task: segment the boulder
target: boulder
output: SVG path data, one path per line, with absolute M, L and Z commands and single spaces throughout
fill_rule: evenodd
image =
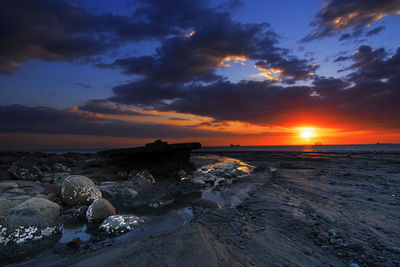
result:
M 149 186 L 155 183 L 155 179 L 147 169 L 144 169 L 131 178 L 131 180 L 136 186 L 143 187 Z
M 51 201 L 44 198 L 33 197 L 21 203 L 12 209 L 6 217 L 6 221 L 8 226 L 16 228 L 20 226 L 26 226 L 24 227 L 35 226 L 41 227 L 54 226 L 58 226 L 59 222 L 58 218 L 62 210 L 62 207 L 55 203 Z
M 100 186 L 98 187 L 102 194 L 109 197 L 114 198 L 132 199 L 136 197 L 138 193 L 125 184 L 123 184 L 116 182 L 108 181 L 104 181 L 106 182 L 102 182 Z
M 94 201 L 89 207 L 87 210 L 86 215 L 88 221 L 94 223 L 103 221 L 106 218 L 110 216 L 116 215 L 116 213 L 115 209 L 110 202 L 103 198 L 101 198 L 94 200 Z
M 66 178 L 63 183 L 61 188 L 62 198 L 64 202 L 72 206 L 79 205 L 89 205 L 95 200 L 101 197 L 102 195 L 100 191 L 94 183 L 88 178 L 84 176 L 76 175 L 71 175 Z
M 34 162 L 30 160 L 25 159 L 21 159 L 13 163 L 10 168 L 9 171 L 14 178 L 22 180 L 34 181 L 39 180 L 43 175 L 43 174 L 38 165 Z
M 60 232 L 61 228 L 59 218 L 62 209 L 58 204 L 43 198 L 33 197 L 21 203 L 13 208 L 7 215 L 5 219 L 4 225 L 0 225 L 1 236 L 0 237 L 0 245 L 6 245 L 9 243 L 13 243 L 17 244 L 27 242 L 27 241 L 38 240 Z
M 130 215 L 117 215 L 115 216 L 111 216 L 105 219 L 101 224 L 99 228 L 102 231 L 106 232 L 107 234 L 114 235 L 118 235 L 123 234 L 130 231 L 134 229 L 140 224 L 144 222 L 142 218 Z

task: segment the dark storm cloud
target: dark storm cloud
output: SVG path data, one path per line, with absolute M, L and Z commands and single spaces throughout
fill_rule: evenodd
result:
M 310 24 L 314 27 L 313 33 L 304 38 L 303 41 L 310 41 L 315 39 L 333 35 L 346 29 L 352 28 L 356 31 L 358 31 L 365 27 L 370 25 L 381 18 L 388 15 L 400 15 L 400 1 L 396 0 L 331 0 L 326 2 L 322 9 L 316 14 L 315 21 Z M 350 34 L 340 37 L 344 40 L 351 36 Z M 376 33 L 383 29 L 379 29 Z
M 128 104 L 133 104 L 139 106 L 150 106 L 162 101 L 163 100 L 172 100 L 177 97 L 184 88 L 182 84 L 168 84 L 158 83 L 147 80 L 140 80 L 118 86 L 113 88 L 114 96 L 108 99 L 111 101 L 119 103 Z
M 146 123 L 135 123 L 118 120 L 105 119 L 72 110 L 59 110 L 48 107 L 29 107 L 21 105 L 12 105 L 8 106 L 0 106 L 0 132 L 7 133 L 19 132 L 22 133 L 59 134 L 86 135 L 121 137 L 144 138 L 172 138 L 210 136 L 218 136 L 222 134 L 217 132 L 201 130 L 190 128 L 171 125 L 167 125 Z
M 133 57 L 122 59 L 115 61 L 113 65 L 123 68 L 126 73 L 143 75 L 150 80 L 162 82 L 169 82 L 186 81 L 194 79 L 208 80 L 218 78 L 213 72 L 216 67 L 221 66 L 223 59 L 229 56 L 240 56 L 251 57 L 253 53 L 257 50 L 257 38 L 268 38 L 264 36 L 267 25 L 263 24 L 246 24 L 236 23 L 231 20 L 229 14 L 223 14 L 215 13 L 212 17 L 208 16 L 203 25 L 195 29 L 195 34 L 188 38 L 183 36 L 179 36 L 165 40 L 157 50 L 156 55 L 152 56 Z M 272 48 L 273 39 L 270 46 L 264 49 Z
M 304 118 L 311 118 L 320 116 L 333 117 L 339 121 L 381 127 L 382 126 L 400 128 L 400 117 L 394 115 L 400 113 L 400 92 L 400 47 L 392 57 L 382 48 L 374 50 L 367 46 L 361 46 L 351 57 L 343 57 L 341 60 L 352 60 L 354 64 L 346 70 L 354 71 L 343 79 L 314 76 L 313 84 L 309 86 L 285 86 L 267 81 L 245 81 L 234 83 L 224 80 L 219 80 L 209 84 L 161 83 L 151 82 L 145 79 L 118 86 L 114 88 L 115 95 L 108 100 L 116 102 L 154 108 L 160 110 L 195 114 L 212 117 L 217 121 L 240 121 L 266 125 L 276 125 L 300 116 Z
M 230 120 L 235 120 L 253 122 L 267 122 L 271 120 L 279 120 L 280 116 L 278 110 L 287 108 L 291 110 L 301 107 L 311 93 L 310 87 L 294 87 L 289 90 L 285 90 L 279 86 L 275 86 L 269 82 L 245 81 L 237 83 L 232 83 L 228 81 L 220 81 L 206 85 L 178 85 L 172 86 L 167 89 L 160 85 L 153 91 L 155 87 L 147 87 L 143 84 L 143 80 L 115 88 L 116 96 L 109 99 L 112 101 L 140 105 L 144 103 L 157 109 L 166 111 L 173 110 L 178 112 L 189 113 L 212 117 L 219 121 Z M 166 102 L 165 99 L 170 99 L 172 102 Z M 147 92 L 151 88 L 153 93 Z
M 229 63 L 229 57 L 233 62 L 236 58 L 258 60 L 257 66 L 264 68 L 278 68 L 282 70 L 281 74 L 284 78 L 305 79 L 319 66 L 311 66 L 308 62 L 289 55 L 289 51 L 277 47 L 278 37 L 269 27 L 267 23 L 253 24 L 245 24 L 234 22 L 229 13 L 214 12 L 209 14 L 193 32 L 190 37 L 182 34 L 178 36 L 164 40 L 154 55 L 117 59 L 110 67 L 118 67 L 128 74 L 136 74 L 141 75 L 150 80 L 160 82 L 182 82 L 198 80 L 208 82 L 222 78 L 214 74 L 215 69 Z
M 393 55 L 389 56 L 387 52 L 384 48 L 377 49 L 373 49 L 369 46 L 360 46 L 357 51 L 351 57 L 354 62 L 348 69 L 353 69 L 357 70 L 349 75 L 351 81 L 355 81 L 360 82 L 366 80 L 393 79 L 397 79 L 400 74 L 400 47 L 398 47 L 396 53 Z
M 0 71 L 6 72 L 15 69 L 22 63 L 30 59 L 36 59 L 48 61 L 67 61 L 76 59 L 82 57 L 94 55 L 105 52 L 108 49 L 115 46 L 117 42 L 111 38 L 106 38 L 105 34 L 110 31 L 109 24 L 113 21 L 117 24 L 122 23 L 118 17 L 94 14 L 67 1 L 51 0 L 40 0 L 36 1 L 22 0 L 15 1 L 11 0 L 0 0 L 0 35 L 2 41 L 0 45 Z
M 141 1 L 138 8 L 130 15 L 118 15 L 107 13 L 97 13 L 87 10 L 71 1 L 63 0 L 39 0 L 35 1 L 25 0 L 0 0 L 0 36 L 2 41 L 0 45 L 0 72 L 6 73 L 18 68 L 20 64 L 28 60 L 33 59 L 48 61 L 71 61 L 82 60 L 91 61 L 90 57 L 104 54 L 126 42 L 132 41 L 134 42 L 149 39 L 164 37 L 168 35 L 181 33 L 185 29 L 189 29 L 198 25 L 211 14 L 215 14 L 214 10 L 209 9 L 205 5 L 207 1 L 186 1 L 182 0 L 166 1 L 159 0 Z
M 130 110 L 126 108 L 121 107 L 117 105 L 115 105 L 105 100 L 94 99 L 87 101 L 84 105 L 79 107 L 79 110 L 90 111 L 88 112 L 103 114 L 118 115 L 139 116 L 143 116 L 148 115 L 137 111 Z
M 0 0 L 0 35 L 2 41 L 0 45 L 0 72 L 6 73 L 18 68 L 22 62 L 32 59 L 47 61 L 61 61 L 89 63 L 99 67 L 108 67 L 121 68 L 126 74 L 136 74 L 156 82 L 191 82 L 198 81 L 209 82 L 221 79 L 215 72 L 216 68 L 230 63 L 223 60 L 229 57 L 243 57 L 261 62 L 264 68 L 278 68 L 282 70 L 281 76 L 284 80 L 307 79 L 309 75 L 316 67 L 310 66 L 304 61 L 290 55 L 289 51 L 277 47 L 279 36 L 265 23 L 239 23 L 232 20 L 229 9 L 238 7 L 240 1 L 229 1 L 219 6 L 210 7 L 210 1 L 202 0 L 197 1 L 177 0 L 168 1 L 158 0 L 136 1 L 135 8 L 130 15 L 117 15 L 109 13 L 96 13 L 66 0 L 39 0 L 34 2 L 27 0 Z M 136 42 L 149 39 L 161 41 L 154 55 L 131 57 L 123 57 L 110 64 L 102 62 L 99 56 L 112 53 L 115 49 L 128 42 Z M 191 32 L 195 33 L 191 36 L 185 36 Z

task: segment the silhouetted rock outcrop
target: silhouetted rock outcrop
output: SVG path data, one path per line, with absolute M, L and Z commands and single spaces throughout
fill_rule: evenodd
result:
M 189 161 L 190 154 L 192 150 L 201 148 L 201 143 L 191 143 L 169 144 L 160 140 L 158 140 L 153 143 L 147 144 L 143 147 L 120 149 L 116 149 L 98 152 L 99 155 L 107 159 L 110 163 L 133 169 L 148 169 L 152 175 L 154 175 L 155 179 L 166 179 L 177 178 L 177 173 L 181 170 L 186 170 L 190 171 L 196 169 Z

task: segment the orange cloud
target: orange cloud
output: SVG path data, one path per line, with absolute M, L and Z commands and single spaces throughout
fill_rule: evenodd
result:
M 193 36 L 195 33 L 195 31 L 193 31 L 189 33 L 184 35 L 185 38 L 189 38 Z
M 68 109 L 67 108 L 67 112 L 72 113 L 78 112 L 78 107 L 76 106 L 74 106 L 72 107 Z
M 254 68 L 259 69 L 257 70 L 263 71 L 253 76 L 258 77 L 262 77 L 268 80 L 274 81 L 278 81 L 280 80 L 280 76 L 282 72 L 282 70 L 277 68 L 268 68 L 255 65 L 254 64 Z
M 243 65 L 245 64 L 244 62 L 248 59 L 244 56 L 227 56 L 221 60 L 219 64 L 219 66 L 225 67 L 229 67 L 231 65 L 227 62 L 231 62 Z

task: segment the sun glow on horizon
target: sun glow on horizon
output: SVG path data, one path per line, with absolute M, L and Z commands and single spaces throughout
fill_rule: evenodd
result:
M 299 135 L 301 138 L 309 140 L 310 139 L 316 136 L 315 129 L 313 128 L 306 127 L 302 127 L 298 129 L 299 131 Z

